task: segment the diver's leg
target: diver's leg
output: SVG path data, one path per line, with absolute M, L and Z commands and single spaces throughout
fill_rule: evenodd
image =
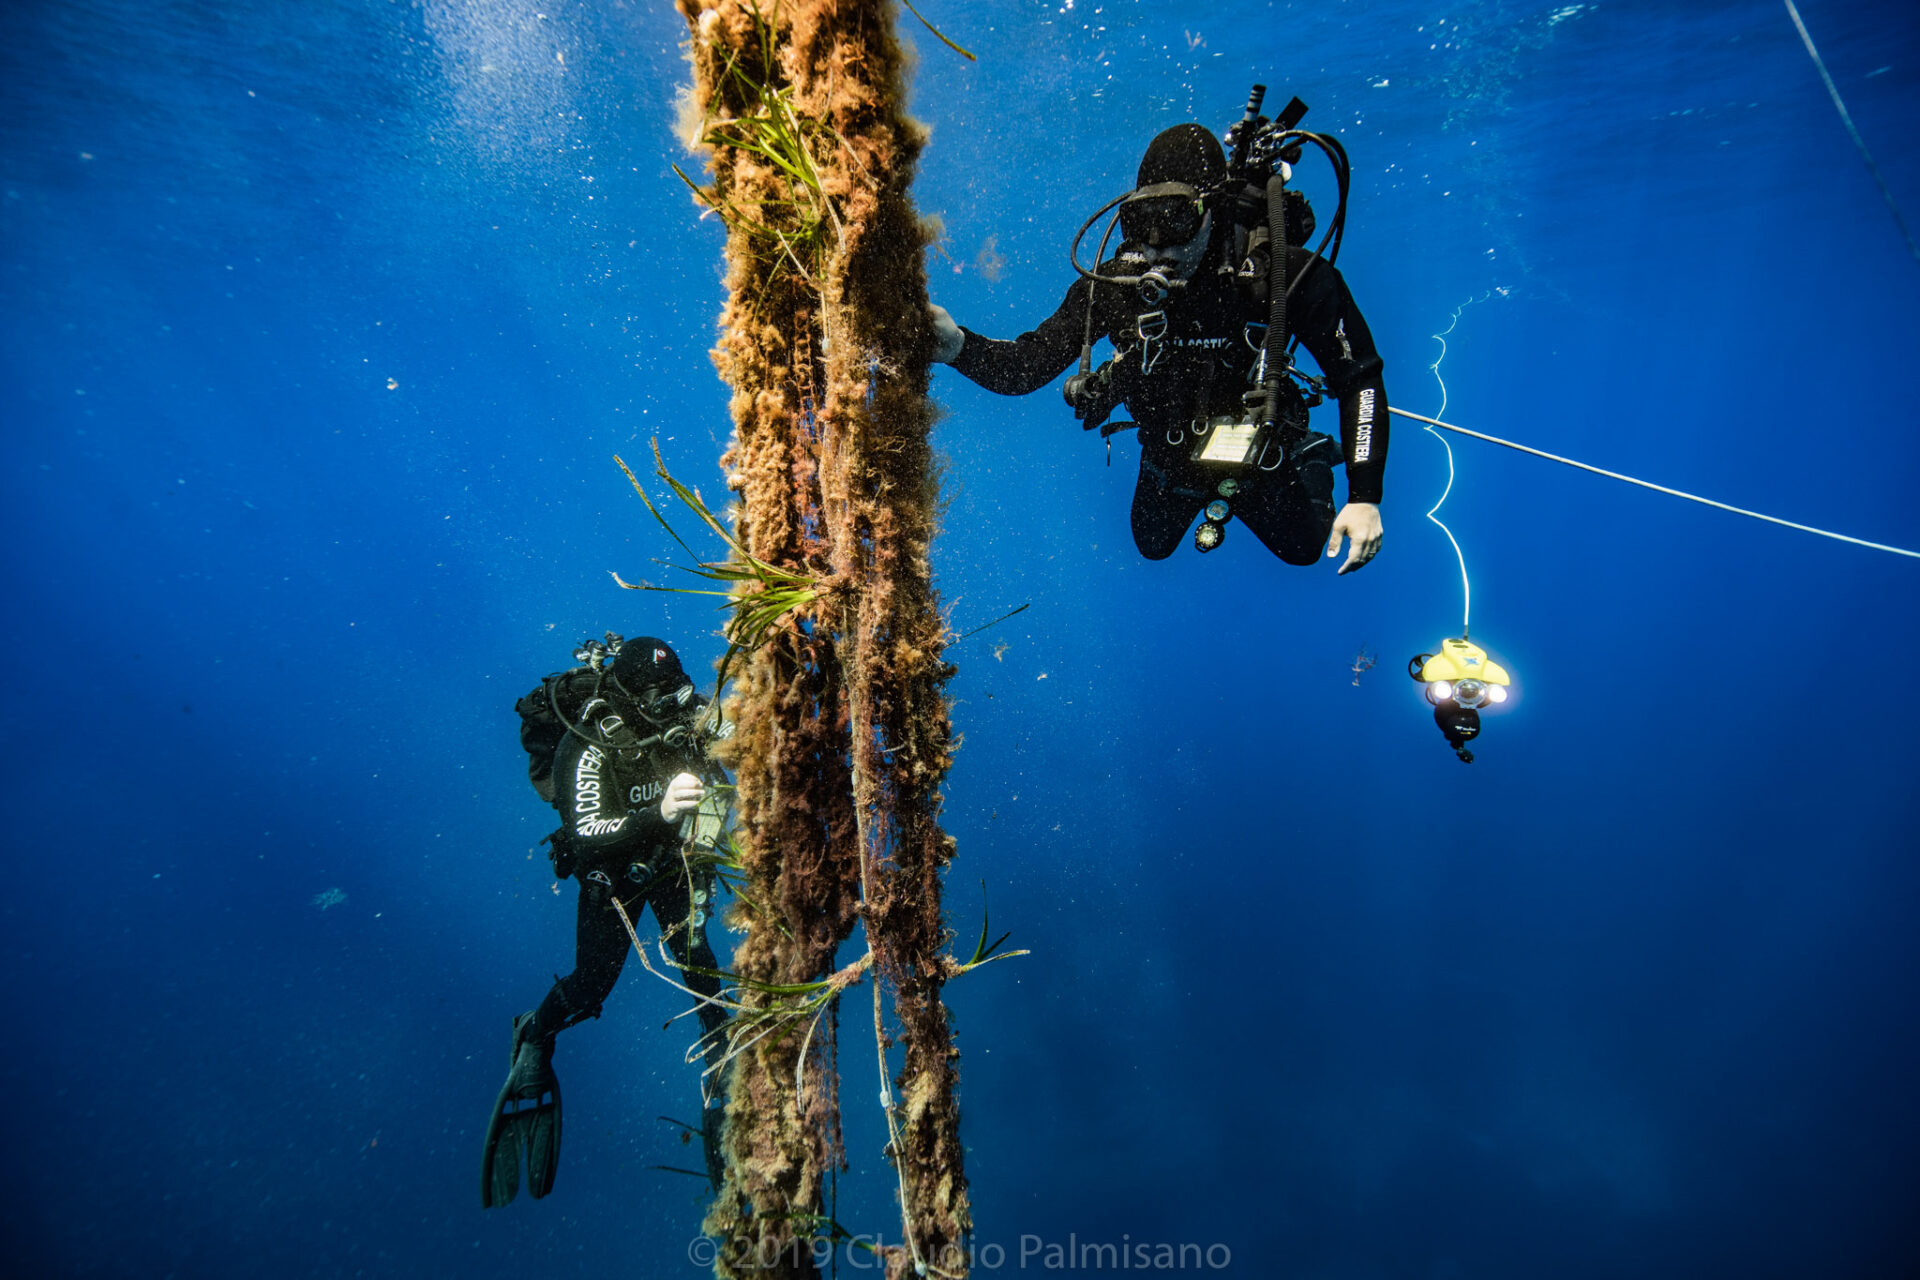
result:
M 497 1098 L 485 1139 L 482 1174 L 482 1207 L 500 1207 L 517 1195 L 523 1156 L 531 1195 L 539 1199 L 550 1192 L 554 1183 L 561 1142 L 560 1088 L 551 1061 L 555 1038 L 562 1029 L 597 1013 L 621 972 L 627 943 L 625 931 L 610 907 L 610 889 L 587 880 L 582 884 L 577 910 L 575 969 L 567 977 L 558 979 L 538 1007 L 513 1019 L 509 1074 Z
M 626 931 L 612 907 L 612 889 L 592 881 L 582 881 L 577 911 L 575 967 L 572 972 L 556 981 L 534 1014 L 533 1034 L 549 1039 L 580 1021 L 599 1016 L 603 1003 L 612 991 L 622 971 L 630 944 Z
M 1245 524 L 1272 553 L 1290 565 L 1313 564 L 1323 554 L 1335 514 L 1333 498 L 1332 441 L 1319 435 L 1316 443 L 1302 450 L 1299 460 L 1271 472 L 1256 473 L 1249 492 L 1232 500 L 1234 516 Z
M 520 1160 L 524 1154 L 530 1191 L 536 1199 L 549 1193 L 556 1177 L 561 1135 L 560 1090 L 551 1063 L 555 1038 L 561 1030 L 598 1013 L 621 973 L 630 939 L 612 906 L 612 890 L 601 883 L 583 880 L 577 908 L 575 969 L 565 977 L 557 979 L 537 1009 L 514 1018 L 509 1075 L 496 1103 L 486 1138 L 482 1177 L 484 1207 L 497 1207 L 512 1200 L 518 1189 Z M 637 910 L 640 898 L 636 893 L 632 909 Z
M 1143 452 L 1131 513 L 1132 532 L 1138 551 L 1149 560 L 1162 560 L 1173 554 L 1205 501 L 1205 494 L 1170 479 L 1167 471 L 1149 460 Z

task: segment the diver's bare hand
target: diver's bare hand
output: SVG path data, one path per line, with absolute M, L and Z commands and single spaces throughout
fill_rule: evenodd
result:
M 668 783 L 659 807 L 662 818 L 668 823 L 675 823 L 684 815 L 698 806 L 705 790 L 704 784 L 697 776 L 684 772 L 677 775 Z
M 965 340 L 964 335 L 947 310 L 936 304 L 929 304 L 930 319 L 935 345 L 931 358 L 937 363 L 950 364 L 960 355 Z
M 1351 538 L 1352 543 L 1348 558 L 1337 572 L 1342 575 L 1361 568 L 1377 554 L 1383 539 L 1383 528 L 1378 506 L 1371 503 L 1350 502 L 1341 508 L 1333 523 L 1325 554 L 1330 559 L 1338 555 L 1344 538 Z

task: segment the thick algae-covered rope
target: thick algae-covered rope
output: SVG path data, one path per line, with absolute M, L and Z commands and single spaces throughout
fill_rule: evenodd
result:
M 882 1250 L 888 1274 L 964 1275 L 968 1201 L 957 1128 L 955 1053 L 940 987 L 946 976 L 940 878 L 953 846 L 938 824 L 939 788 L 952 755 L 941 618 L 928 560 L 938 507 L 926 376 L 930 351 L 922 257 L 928 238 L 906 195 L 925 132 L 904 115 L 903 61 L 889 4 L 866 0 L 757 6 L 740 0 L 678 0 L 692 30 L 694 129 L 712 171 L 699 199 L 727 223 L 727 297 L 714 361 L 733 392 L 734 439 L 723 461 L 736 497 L 735 538 L 751 557 L 818 583 L 809 603 L 744 659 L 729 704 L 748 895 L 761 910 L 735 910 L 746 931 L 730 967 L 759 984 L 811 983 L 833 972 L 834 952 L 860 920 L 905 1058 L 888 1118 L 907 1244 Z M 825 1180 L 841 1160 L 832 1063 L 835 1019 L 800 1035 L 762 1039 L 729 1067 L 725 1183 L 706 1224 L 721 1243 L 715 1271 L 724 1276 L 816 1275 L 810 1243 L 823 1232 Z M 822 1065 L 809 1072 L 799 1057 L 811 1047 Z

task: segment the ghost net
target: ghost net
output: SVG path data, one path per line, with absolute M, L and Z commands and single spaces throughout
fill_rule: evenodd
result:
M 734 496 L 731 538 L 739 552 L 809 585 L 796 604 L 738 653 L 726 705 L 736 730 L 726 750 L 737 780 L 738 850 L 747 881 L 732 921 L 746 931 L 729 967 L 742 982 L 726 1074 L 725 1180 L 707 1219 L 721 1277 L 801 1277 L 819 1273 L 813 1245 L 836 1235 L 824 1201 L 829 1177 L 843 1165 L 835 1051 L 841 991 L 868 976 L 904 1243 L 883 1249 L 887 1275 L 964 1276 L 970 1219 L 955 1094 L 957 1056 L 941 986 L 965 966 L 946 955 L 940 879 L 954 846 L 939 824 L 940 786 L 952 756 L 941 617 L 928 563 L 938 510 L 923 252 L 930 237 L 907 197 L 925 131 L 904 114 L 903 57 L 888 0 L 802 0 L 761 7 L 743 0 L 677 0 L 690 25 L 694 83 L 683 123 L 711 170 L 697 197 L 727 225 L 725 302 L 714 359 L 732 394 L 733 439 L 723 461 Z M 836 970 L 836 950 L 861 924 L 867 954 Z M 766 587 L 750 579 L 734 589 L 743 609 Z

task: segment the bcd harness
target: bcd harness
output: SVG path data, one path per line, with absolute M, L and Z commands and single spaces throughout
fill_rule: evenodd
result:
M 1224 399 L 1214 389 L 1223 363 L 1217 356 L 1204 364 L 1171 371 L 1172 378 L 1191 376 L 1191 413 L 1163 417 L 1157 428 L 1175 460 L 1184 456 L 1185 466 L 1161 465 L 1167 454 L 1156 448 L 1142 450 L 1141 469 L 1165 492 L 1176 494 L 1200 504 L 1205 519 L 1194 529 L 1194 545 L 1202 554 L 1221 546 L 1236 505 L 1284 469 L 1296 469 L 1318 451 L 1333 449 L 1331 437 L 1308 430 L 1308 410 L 1323 400 L 1323 383 L 1294 366 L 1278 387 L 1278 406 L 1266 411 L 1275 389 L 1261 383 L 1246 391 L 1231 411 L 1211 413 Z M 1232 342 L 1233 338 L 1169 337 L 1170 323 L 1165 309 L 1138 314 L 1124 346 L 1103 368 L 1111 379 L 1104 392 L 1116 405 L 1144 387 L 1144 378 L 1170 376 L 1155 370 L 1172 346 L 1212 353 Z M 1247 321 L 1240 338 L 1254 352 L 1262 352 L 1267 325 Z M 1105 440 L 1111 466 L 1111 436 L 1138 423 L 1096 422 Z
M 1189 461 L 1208 471 L 1276 472 L 1310 442 L 1307 410 L 1323 402 L 1324 381 L 1295 368 L 1279 388 L 1279 402 L 1270 418 L 1263 412 L 1269 389 L 1257 385 L 1242 395 L 1234 411 L 1208 412 L 1222 402 L 1213 385 L 1221 366 L 1218 360 L 1208 362 L 1203 374 L 1190 368 L 1173 372 L 1173 377 L 1196 373 L 1199 384 L 1191 389 L 1191 410 L 1165 421 L 1161 429 L 1167 447 L 1187 450 Z M 1171 338 L 1169 317 L 1164 308 L 1138 314 L 1121 348 L 1095 373 L 1097 394 L 1074 406 L 1085 430 L 1099 429 L 1111 463 L 1111 436 L 1140 425 L 1133 421 L 1110 421 L 1112 412 L 1143 389 L 1172 347 L 1218 348 L 1230 344 L 1233 338 Z M 1257 354 L 1263 347 L 1266 325 L 1247 321 L 1240 339 Z

